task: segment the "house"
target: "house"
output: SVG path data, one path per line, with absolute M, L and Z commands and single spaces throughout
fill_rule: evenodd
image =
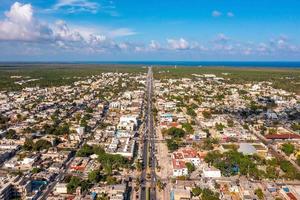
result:
M 117 185 L 112 185 L 100 187 L 97 187 L 91 188 L 91 192 L 94 193 L 99 194 L 104 193 L 108 194 L 109 199 L 114 200 L 123 200 L 128 198 L 127 192 L 128 190 L 127 184 L 115 184 Z
M 176 108 L 176 103 L 174 102 L 165 102 L 163 105 L 165 110 L 172 110 Z
M 199 166 L 201 161 L 199 157 L 197 152 L 194 149 L 190 148 L 184 148 L 186 149 L 182 149 L 183 158 L 185 162 L 189 162 L 196 166 Z
M 162 122 L 168 122 L 169 123 L 173 122 L 173 115 L 170 113 L 164 113 L 160 115 L 160 122 L 164 123 Z
M 189 189 L 188 191 L 188 189 L 184 187 L 179 187 L 179 186 L 175 188 L 171 191 L 171 198 L 169 199 L 174 200 L 187 200 L 191 199 L 191 193 Z
M 55 193 L 58 194 L 67 194 L 67 184 L 65 183 L 58 183 L 57 185 L 56 183 L 55 189 Z
M 177 159 L 172 159 L 173 175 L 174 176 L 184 176 L 188 175 L 188 170 L 186 166 L 184 161 L 176 160 Z
M 221 176 L 221 171 L 219 169 L 209 168 L 204 168 L 203 171 L 203 177 L 208 178 L 220 178 Z
M 194 165 L 195 166 L 199 166 L 201 162 L 200 158 L 198 154 L 194 149 L 190 148 L 183 148 L 173 153 L 172 156 L 173 175 L 174 176 L 183 176 L 188 175 L 188 172 L 186 167 L 186 163 L 190 163 Z
M 136 127 L 138 125 L 137 116 L 129 115 L 124 115 L 120 117 L 120 121 L 121 125 L 123 123 L 128 123 L 133 122 L 135 125 Z
M 122 130 L 126 130 L 131 131 L 135 130 L 136 124 L 132 121 L 127 122 L 129 121 L 122 121 L 121 123 L 121 120 L 117 126 L 117 129 Z

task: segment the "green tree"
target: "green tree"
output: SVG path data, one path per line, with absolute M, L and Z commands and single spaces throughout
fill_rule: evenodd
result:
M 10 128 L 7 132 L 5 137 L 8 139 L 18 139 L 18 135 L 17 135 L 15 130 L 11 129 Z
M 135 163 L 135 165 L 137 170 L 140 171 L 142 170 L 142 163 L 138 161 Z
M 31 172 L 34 174 L 38 173 L 43 170 L 40 169 L 42 168 L 35 168 L 37 167 L 33 168 Z
M 90 171 L 88 175 L 88 179 L 90 182 L 97 183 L 101 180 L 101 175 L 99 170 L 92 170 L 94 171 Z
M 177 138 L 181 138 L 185 136 L 185 134 L 186 134 L 184 130 L 179 128 L 173 127 L 171 127 L 171 128 L 167 130 L 167 134 L 170 136 Z
M 257 188 L 254 192 L 257 197 L 261 200 L 265 199 L 264 198 L 264 194 L 261 188 Z
M 109 185 L 113 185 L 118 183 L 117 179 L 116 178 L 116 177 L 111 176 L 107 176 L 106 179 L 107 184 Z
M 72 176 L 68 184 L 67 185 L 67 189 L 68 193 L 72 193 L 71 194 L 75 192 L 76 188 L 80 186 L 81 180 L 79 177 L 73 176 Z
M 93 147 L 86 144 L 84 144 L 81 149 L 77 151 L 76 156 L 81 157 L 87 157 L 93 154 L 94 154 L 94 152 Z
M 34 145 L 33 150 L 38 151 L 45 149 L 49 149 L 52 145 L 49 141 L 42 139 L 38 140 Z
M 194 130 L 191 124 L 189 123 L 183 123 L 182 126 L 182 128 L 187 132 L 185 133 L 192 134 L 194 133 Z
M 268 166 L 266 167 L 266 171 L 265 175 L 266 173 L 266 178 L 272 179 L 274 180 L 278 178 L 279 174 L 276 168 L 277 167 L 272 166 Z
M 195 171 L 195 167 L 192 163 L 188 162 L 186 163 L 185 164 L 188 170 L 189 175 L 190 174 L 194 171 Z
M 178 149 L 179 147 L 179 146 L 175 140 L 171 139 L 167 139 L 167 144 L 168 150 L 172 152 Z
M 202 114 L 204 118 L 209 119 L 213 116 L 212 115 L 210 111 L 203 111 Z
M 6 129 L 8 126 L 9 118 L 1 114 L 0 115 L 0 131 L 2 129 Z
M 93 109 L 91 107 L 87 107 L 86 110 L 87 113 L 93 113 Z
M 297 170 L 289 161 L 285 160 L 281 160 L 280 163 L 280 167 L 283 172 L 285 172 L 285 177 L 289 179 L 298 179 L 298 180 L 300 179 L 299 174 L 297 171 Z
M 189 107 L 187 107 L 187 114 L 191 116 L 192 117 L 196 117 L 197 115 L 193 108 Z
M 203 144 L 201 146 L 202 149 L 207 150 L 213 150 L 214 146 L 214 145 L 219 143 L 218 139 L 212 138 L 207 138 L 203 140 Z
M 215 126 L 216 130 L 220 131 L 224 131 L 222 130 L 226 127 L 221 123 L 216 123 Z
M 164 190 L 165 186 L 165 185 L 159 178 L 156 183 L 157 186 L 159 190 L 160 191 Z
M 292 130 L 295 131 L 300 131 L 300 123 L 293 123 L 291 126 Z
M 201 189 L 203 188 L 197 187 L 193 188 L 192 189 L 192 195 L 196 197 L 198 197 L 202 200 L 217 200 L 221 199 L 219 197 L 219 193 L 215 192 L 214 192 L 211 190 L 207 188 Z
M 289 156 L 294 153 L 295 149 L 295 146 L 293 144 L 289 143 L 285 143 L 281 146 L 281 150 L 288 156 Z
M 77 122 L 78 124 L 81 118 L 81 113 L 76 113 L 75 118 Z
M 245 123 L 244 125 L 243 123 L 243 127 L 245 130 L 249 130 L 249 125 Z
M 139 177 L 138 176 L 135 180 L 135 189 L 134 187 L 135 191 L 138 191 L 140 187 L 141 182 Z
M 34 146 L 34 143 L 32 139 L 30 138 L 31 139 L 27 138 L 26 137 L 23 147 L 24 150 L 29 151 L 33 150 Z
M 219 193 L 215 192 L 214 192 L 211 190 L 207 188 L 203 189 L 201 196 L 201 200 L 217 200 L 221 199 L 219 197 Z
M 200 196 L 202 192 L 202 189 L 200 187 L 196 187 L 191 189 L 193 190 L 191 191 L 193 196 Z

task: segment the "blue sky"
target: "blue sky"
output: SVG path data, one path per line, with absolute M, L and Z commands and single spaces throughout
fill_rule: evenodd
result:
M 154 0 L 150 1 L 136 0 L 51 0 L 44 1 L 38 0 L 1 0 L 0 10 L 0 61 L 69 61 L 146 60 L 211 60 L 215 61 L 230 60 L 249 60 L 254 61 L 273 60 L 300 61 L 300 0 L 174 0 Z

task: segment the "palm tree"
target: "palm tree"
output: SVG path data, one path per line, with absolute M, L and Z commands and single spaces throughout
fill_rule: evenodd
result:
M 165 186 L 165 185 L 159 178 L 156 183 L 157 186 L 159 190 L 160 191 L 164 190 Z
M 138 176 L 135 181 L 135 189 L 134 187 L 135 191 L 138 191 L 140 187 L 141 183 L 140 179 L 139 178 Z

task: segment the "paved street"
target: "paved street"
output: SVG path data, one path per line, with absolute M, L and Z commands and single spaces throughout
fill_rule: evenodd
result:
M 140 199 L 145 200 L 143 199 L 148 199 L 150 197 L 151 200 L 155 200 L 156 198 L 156 179 L 157 181 L 155 169 L 156 164 L 155 151 L 155 142 L 154 135 L 155 133 L 153 116 L 152 109 L 153 82 L 153 76 L 152 69 L 153 68 L 149 67 L 147 78 L 147 102 L 146 106 L 147 108 L 145 111 L 145 129 L 143 139 L 144 144 L 143 147 L 143 154 L 142 159 L 143 169 L 141 175 L 141 192 Z M 150 181 L 150 184 L 147 184 L 147 181 Z M 146 194 L 149 192 L 151 194 Z

